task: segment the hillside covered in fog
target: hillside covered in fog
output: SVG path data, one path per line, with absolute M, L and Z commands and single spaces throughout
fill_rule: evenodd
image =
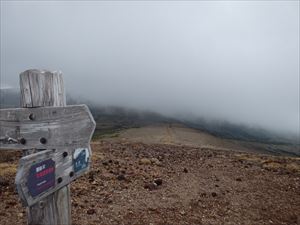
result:
M 157 112 L 133 109 L 116 106 L 109 106 L 97 105 L 84 100 L 76 100 L 69 95 L 67 96 L 67 105 L 78 104 L 87 104 L 90 108 L 93 115 L 97 123 L 96 131 L 101 134 L 102 133 L 112 132 L 129 128 L 140 127 L 148 125 L 164 123 L 179 123 L 191 128 L 197 129 L 222 138 L 230 139 L 271 144 L 284 144 L 299 145 L 300 143 L 299 137 L 282 133 L 278 133 L 255 127 L 251 127 L 241 124 L 236 124 L 225 121 L 218 121 L 206 120 L 203 118 L 196 118 L 183 117 L 177 118 L 173 116 L 168 116 L 157 113 Z M 4 89 L 0 91 L 0 107 L 3 108 L 18 107 L 19 103 L 19 94 L 17 90 L 13 89 Z

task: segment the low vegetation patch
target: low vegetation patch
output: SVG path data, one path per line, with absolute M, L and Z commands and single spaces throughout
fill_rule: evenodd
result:
M 92 136 L 92 141 L 95 141 L 100 139 L 109 138 L 114 138 L 119 136 L 120 130 L 108 129 L 110 130 L 96 130 L 94 133 L 93 138 Z
M 14 163 L 0 163 L 0 177 L 14 176 L 16 174 L 17 170 L 17 165 Z
M 244 154 L 236 154 L 236 156 L 240 161 L 244 161 L 248 163 L 255 164 L 256 164 L 262 167 L 263 169 L 271 171 L 280 171 L 290 173 L 299 173 L 300 175 L 300 158 L 279 157 L 275 156 L 269 156 L 267 157 L 263 155 L 259 156 L 260 155 Z

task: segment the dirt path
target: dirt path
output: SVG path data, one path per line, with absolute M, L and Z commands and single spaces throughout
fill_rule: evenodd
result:
M 210 147 L 214 146 L 216 148 L 229 149 L 231 150 L 236 149 L 240 151 L 243 150 L 248 151 L 241 144 L 235 141 L 218 138 L 203 132 L 188 128 L 181 125 L 175 124 L 162 124 L 164 125 L 149 126 L 145 127 L 126 130 L 120 133 L 118 140 L 126 140 L 130 142 L 139 142 L 153 144 L 164 144 L 181 145 L 199 147 Z
M 175 141 L 174 129 L 173 129 L 171 124 L 167 125 L 165 125 L 164 128 L 165 132 L 164 130 L 163 136 L 160 141 L 160 143 L 165 144 L 173 144 L 177 143 Z
M 121 132 L 117 138 L 113 138 L 112 140 L 125 140 L 129 142 L 145 143 L 150 144 L 168 144 L 182 146 L 198 147 L 205 148 L 205 147 L 218 149 L 223 150 L 252 152 L 270 154 L 284 154 L 290 152 L 295 156 L 294 152 L 300 156 L 300 146 L 294 146 L 266 144 L 251 142 L 238 141 L 238 140 L 223 139 L 198 130 L 193 129 L 177 124 L 161 124 L 159 125 L 154 125 L 145 127 L 130 129 Z

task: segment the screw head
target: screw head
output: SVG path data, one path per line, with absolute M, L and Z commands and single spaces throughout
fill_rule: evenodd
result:
M 39 206 L 41 209 L 45 207 L 45 202 L 44 201 L 40 201 L 39 204 Z
M 58 183 L 61 183 L 63 180 L 60 176 L 57 180 Z
M 29 116 L 30 121 L 31 120 L 34 120 L 35 118 L 35 116 L 32 112 Z
M 45 144 L 47 143 L 47 139 L 43 137 L 41 138 L 40 139 L 40 143 Z
M 22 145 L 25 145 L 26 143 L 26 139 L 24 138 L 22 138 L 19 140 Z
M 63 152 L 63 157 L 67 157 L 68 156 L 68 152 Z

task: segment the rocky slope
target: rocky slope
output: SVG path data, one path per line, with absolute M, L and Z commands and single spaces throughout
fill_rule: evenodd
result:
M 217 150 L 207 147 L 179 146 L 167 144 L 146 144 L 112 140 L 94 142 L 92 146 L 93 152 L 93 163 L 92 170 L 85 176 L 72 183 L 71 187 L 72 199 L 72 216 L 74 225 L 113 224 L 170 225 L 177 224 L 230 224 L 234 225 L 257 224 L 297 225 L 300 221 L 299 215 L 300 209 L 300 158 L 279 157 L 249 153 Z M 13 184 L 15 168 L 17 164 L 17 157 L 6 156 L 4 160 L 9 162 L 0 162 L 0 225 L 26 224 L 26 215 L 18 200 Z

